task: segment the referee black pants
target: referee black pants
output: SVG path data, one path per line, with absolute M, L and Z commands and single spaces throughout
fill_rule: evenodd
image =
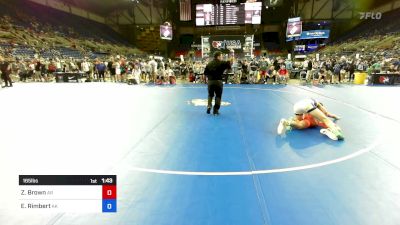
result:
M 217 112 L 220 108 L 222 96 L 223 88 L 223 82 L 220 80 L 209 80 L 208 83 L 208 108 L 212 108 L 212 101 L 215 95 L 215 99 L 214 112 Z

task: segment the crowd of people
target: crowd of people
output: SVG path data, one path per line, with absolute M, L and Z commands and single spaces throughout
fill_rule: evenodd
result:
M 164 84 L 175 84 L 178 79 L 180 82 L 207 83 L 204 74 L 204 69 L 209 60 L 174 60 L 151 56 L 144 58 L 131 58 L 117 55 L 102 59 L 91 59 L 87 58 L 77 59 L 70 58 L 66 59 L 45 59 L 41 58 L 27 59 L 14 58 L 5 56 L 2 57 L 1 68 L 3 81 L 9 87 L 8 75 L 13 82 L 54 82 L 56 73 L 80 73 L 85 82 L 115 82 L 133 84 L 147 83 Z M 321 56 L 319 60 L 311 56 L 302 60 L 292 60 L 281 57 L 264 57 L 252 59 L 235 59 L 230 70 L 225 71 L 224 83 L 243 84 L 287 84 L 290 79 L 298 79 L 310 83 L 339 84 L 353 81 L 355 72 L 378 73 L 382 72 L 400 74 L 400 63 L 399 58 L 392 58 L 378 57 L 365 59 L 358 57 Z
M 140 54 L 130 54 L 132 49 L 122 44 L 114 43 L 110 40 L 103 40 L 100 35 L 81 35 L 79 29 L 67 26 L 56 26 L 60 23 L 48 23 L 29 14 L 16 9 L 10 8 L 16 14 L 4 15 L 0 16 L 0 48 L 2 79 L 4 86 L 11 86 L 13 82 L 54 82 L 56 73 L 77 73 L 82 74 L 83 81 L 92 82 L 121 82 L 130 84 L 151 83 L 161 84 L 181 82 L 206 83 L 208 79 L 204 75 L 204 71 L 209 59 L 168 59 Z M 225 71 L 224 82 L 236 84 L 288 84 L 289 80 L 296 79 L 311 83 L 337 84 L 351 82 L 355 79 L 355 72 L 365 72 L 369 74 L 380 72 L 399 73 L 398 44 L 400 40 L 395 34 L 375 36 L 376 43 L 393 43 L 394 47 L 387 51 L 379 52 L 365 44 L 357 56 L 353 53 L 349 55 L 344 54 L 345 49 L 356 48 L 359 40 L 335 46 L 328 46 L 319 52 L 320 57 L 309 55 L 305 58 L 297 58 L 289 59 L 285 56 L 270 56 L 251 58 L 235 58 L 230 70 Z M 95 49 L 105 54 L 97 55 L 92 54 Z

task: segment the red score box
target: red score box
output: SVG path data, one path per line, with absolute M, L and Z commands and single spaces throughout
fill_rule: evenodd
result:
M 102 198 L 105 199 L 116 199 L 117 195 L 116 185 L 103 185 L 102 188 Z

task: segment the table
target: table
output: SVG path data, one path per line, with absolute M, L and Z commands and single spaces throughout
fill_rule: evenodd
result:
M 300 79 L 300 73 L 303 71 L 307 71 L 303 69 L 294 69 L 290 71 L 290 79 L 297 79 L 298 76 Z

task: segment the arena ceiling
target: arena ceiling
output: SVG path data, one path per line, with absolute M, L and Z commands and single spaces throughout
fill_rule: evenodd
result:
M 144 6 L 148 6 L 152 4 L 156 6 L 161 6 L 161 8 L 167 8 L 168 4 L 172 4 L 180 0 L 58 0 L 64 2 L 97 14 L 105 16 L 109 15 L 113 11 L 126 9 L 135 4 L 139 4 Z M 369 9 L 377 7 L 380 5 L 393 1 L 394 0 L 335 0 L 341 2 L 353 2 L 361 6 L 365 9 Z M 283 0 L 284 4 L 283 4 L 286 8 L 290 5 L 295 3 L 296 1 L 301 2 L 308 2 L 313 0 L 287 0 Z M 216 3 L 220 0 L 192 0 L 192 4 L 201 3 Z M 315 0 L 313 1 L 325 1 L 323 0 Z M 264 2 L 265 0 L 261 0 Z
M 121 10 L 126 9 L 134 4 L 139 4 L 144 6 L 148 6 L 152 4 L 157 6 L 161 6 L 163 7 L 170 3 L 177 1 L 175 0 L 58 0 L 85 10 L 101 15 L 106 16 L 111 12 L 117 10 Z

